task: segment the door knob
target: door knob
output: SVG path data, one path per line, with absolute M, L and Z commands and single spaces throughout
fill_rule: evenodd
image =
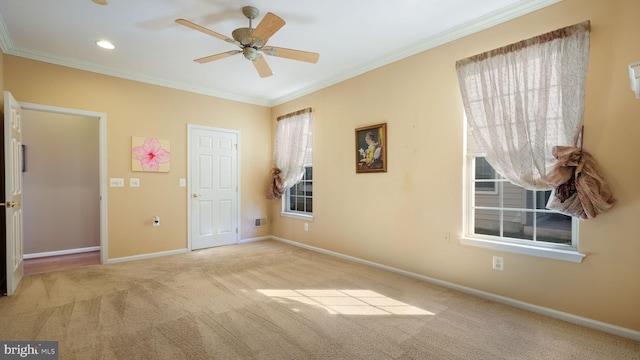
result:
M 193 195 L 191 195 L 195 198 L 203 196 L 201 195 L 203 194 L 193 193 Z
M 0 207 L 12 208 L 13 207 L 19 206 L 21 204 L 18 202 L 9 201 L 5 203 L 0 203 Z

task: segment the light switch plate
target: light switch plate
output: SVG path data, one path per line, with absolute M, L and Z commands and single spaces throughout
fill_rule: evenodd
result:
M 186 187 L 186 180 L 185 178 L 181 178 L 180 177 L 179 182 L 180 187 Z
M 124 187 L 124 178 L 110 178 L 110 187 Z
M 130 178 L 130 187 L 140 187 L 140 179 L 138 178 Z

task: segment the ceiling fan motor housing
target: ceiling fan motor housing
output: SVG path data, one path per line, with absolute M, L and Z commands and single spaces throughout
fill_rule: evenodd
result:
M 241 28 L 235 29 L 232 33 L 233 39 L 237 41 L 242 45 L 242 49 L 244 57 L 254 62 L 258 57 L 257 52 L 260 48 L 257 43 L 256 39 L 251 37 L 251 35 L 254 29 L 249 27 L 250 28 Z
M 250 36 L 254 29 L 252 28 L 238 28 L 233 31 L 232 34 L 233 39 L 237 41 L 244 46 L 253 46 Z

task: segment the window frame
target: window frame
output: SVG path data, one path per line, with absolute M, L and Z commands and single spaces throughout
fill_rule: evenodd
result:
M 481 154 L 470 154 L 465 157 L 465 183 L 463 234 L 460 238 L 461 244 L 508 252 L 580 263 L 585 256 L 579 252 L 579 219 L 572 217 L 571 231 L 572 237 L 571 245 L 512 238 L 501 236 L 478 234 L 475 233 L 475 219 L 474 215 L 475 203 L 475 158 L 484 156 Z M 558 213 L 551 210 L 536 211 L 536 209 L 525 209 L 534 213 Z M 495 209 L 506 211 L 519 211 L 522 209 L 513 209 L 500 206 Z M 497 185 L 507 180 L 500 179 Z M 496 195 L 498 190 L 496 186 Z M 480 193 L 487 194 L 481 191 Z
M 291 210 L 291 197 L 301 197 L 305 199 L 311 199 L 311 203 L 313 204 L 313 195 L 313 190 L 311 190 L 311 195 L 304 195 L 300 196 L 291 194 L 291 190 L 298 185 L 303 182 L 308 182 L 313 188 L 313 167 L 310 163 L 305 166 L 305 173 L 301 181 L 292 187 L 286 190 L 285 194 L 282 197 L 282 208 L 281 215 L 289 217 L 305 219 L 313 219 L 313 205 L 311 210 L 312 211 L 307 211 Z M 307 169 L 311 169 L 311 180 L 307 180 L 306 177 Z M 305 202 L 305 208 L 306 206 L 306 200 Z

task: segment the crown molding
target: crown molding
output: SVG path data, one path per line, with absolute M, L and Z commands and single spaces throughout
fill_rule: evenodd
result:
M 103 66 L 92 63 L 30 50 L 14 47 L 5 52 L 7 54 L 44 62 L 110 76 L 136 81 L 149 84 L 181 90 L 224 99 L 264 106 L 270 106 L 270 102 L 266 100 L 246 97 L 235 94 L 215 91 L 185 83 L 175 82 L 165 79 Z
M 562 1 L 563 0 L 524 0 L 507 8 L 491 13 L 472 21 L 453 28 L 449 29 L 403 48 L 389 56 L 382 57 L 362 66 L 352 69 L 325 81 L 306 88 L 294 93 L 276 99 L 271 102 L 271 106 L 276 106 L 320 90 L 365 73 L 408 57 L 481 31 L 530 13 Z
M 3 19 L 0 14 L 0 47 L 3 53 L 101 74 L 195 93 L 240 102 L 262 106 L 271 107 L 285 103 L 344 81 L 389 64 L 497 25 L 559 2 L 563 0 L 525 0 L 504 9 L 494 12 L 462 25 L 450 29 L 403 48 L 391 55 L 382 57 L 368 63 L 346 71 L 336 76 L 275 99 L 268 99 L 248 97 L 232 93 L 215 91 L 185 83 L 170 81 L 165 79 L 122 70 L 73 59 L 39 52 L 14 46 Z

